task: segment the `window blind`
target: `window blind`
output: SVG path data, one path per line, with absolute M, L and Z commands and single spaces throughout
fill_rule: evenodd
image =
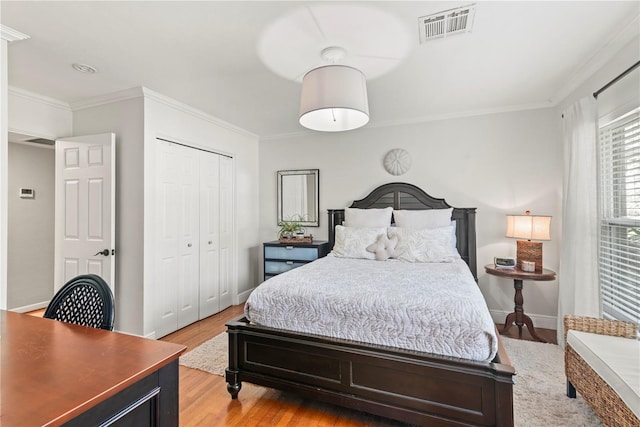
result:
M 606 317 L 640 323 L 640 108 L 636 108 L 626 114 L 600 126 L 599 151 L 600 227 L 599 250 L 599 275 L 603 314 Z

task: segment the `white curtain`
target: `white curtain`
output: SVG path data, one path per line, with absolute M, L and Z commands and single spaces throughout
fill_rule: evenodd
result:
M 563 154 L 564 160 L 563 187 L 562 246 L 559 273 L 558 320 L 557 333 L 558 343 L 564 347 L 563 324 L 564 314 L 573 314 L 599 317 L 600 313 L 600 301 L 598 281 L 598 252 L 597 248 L 598 232 L 597 181 L 597 112 L 595 99 L 590 96 L 580 100 L 564 111 L 563 130 Z

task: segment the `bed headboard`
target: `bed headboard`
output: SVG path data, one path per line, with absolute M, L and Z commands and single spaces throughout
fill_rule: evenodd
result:
M 383 185 L 375 189 L 363 199 L 355 200 L 350 207 L 355 208 L 380 208 L 391 207 L 397 210 L 410 210 L 443 209 L 452 207 L 443 199 L 434 198 L 419 188 L 411 184 L 398 182 Z M 462 258 L 468 265 L 475 280 L 477 281 L 476 246 L 476 239 L 475 216 L 476 208 L 454 208 L 452 212 L 452 220 L 456 220 L 456 230 L 457 248 Z M 344 209 L 328 209 L 329 221 L 329 247 L 333 248 L 335 240 L 335 226 L 343 224 L 345 213 Z

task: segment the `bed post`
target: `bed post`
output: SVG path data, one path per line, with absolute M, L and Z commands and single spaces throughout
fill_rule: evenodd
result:
M 228 342 L 228 347 L 229 363 L 228 368 L 225 369 L 225 380 L 227 383 L 227 390 L 233 399 L 237 399 L 237 398 L 242 386 L 239 376 L 238 334 L 238 330 L 232 329 L 232 325 L 227 324 Z
M 328 232 L 329 250 L 332 250 L 334 245 L 335 239 L 335 226 L 343 224 L 345 213 L 345 209 L 328 209 Z

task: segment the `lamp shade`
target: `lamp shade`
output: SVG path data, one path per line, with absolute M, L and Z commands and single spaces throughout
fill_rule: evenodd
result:
M 328 65 L 311 70 L 304 76 L 300 101 L 299 122 L 302 126 L 313 130 L 331 132 L 352 130 L 363 126 L 369 122 L 369 111 L 365 77 L 361 71 L 351 67 L 340 65 Z
M 550 240 L 550 228 L 551 216 L 518 215 L 507 215 L 507 228 L 506 237 L 533 240 Z

